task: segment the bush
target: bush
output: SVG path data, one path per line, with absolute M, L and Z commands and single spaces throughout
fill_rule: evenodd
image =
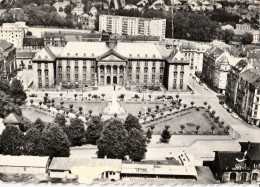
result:
M 191 122 L 186 123 L 187 126 L 191 126 L 192 127 L 196 126 L 196 124 Z

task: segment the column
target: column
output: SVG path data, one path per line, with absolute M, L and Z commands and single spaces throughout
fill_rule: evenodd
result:
M 107 83 L 107 67 L 108 66 L 104 65 L 104 85 L 108 84 Z
M 99 86 L 100 84 L 100 66 L 98 64 L 98 82 L 97 80 Z
M 109 66 L 111 67 L 111 73 L 110 71 L 111 74 L 110 79 L 110 83 L 112 86 L 113 82 L 113 65 Z
M 126 77 L 127 79 L 126 70 L 126 66 L 124 66 L 123 69 L 123 79 L 124 81 L 123 83 L 125 86 L 126 82 Z
M 119 70 L 120 66 L 117 66 L 117 85 L 119 85 L 120 76 L 119 75 Z

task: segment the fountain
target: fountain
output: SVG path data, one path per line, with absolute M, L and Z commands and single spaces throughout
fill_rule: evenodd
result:
M 103 111 L 104 114 L 114 115 L 115 113 L 119 115 L 124 114 L 126 113 L 125 109 L 120 106 L 120 103 L 117 102 L 117 98 L 115 94 L 115 90 L 113 93 L 113 95 L 111 101 L 108 102 L 107 107 L 104 108 Z

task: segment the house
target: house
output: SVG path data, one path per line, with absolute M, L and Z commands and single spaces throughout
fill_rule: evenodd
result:
M 49 157 L 45 156 L 41 157 L 37 156 L 16 156 L 4 155 L 0 155 L 0 173 L 11 174 L 46 174 L 49 162 Z
M 98 11 L 96 7 L 94 6 L 93 5 L 90 9 L 89 14 L 90 12 L 90 16 L 91 14 L 93 17 L 97 17 L 96 16 L 98 13 Z
M 80 3 L 81 4 L 77 4 L 77 6 L 72 9 L 71 14 L 74 15 L 80 16 L 80 15 L 84 14 L 84 4 Z
M 138 7 L 132 4 L 128 4 L 123 8 L 127 10 L 134 9 L 136 10 L 137 8 Z
M 36 53 L 37 52 L 27 52 L 21 51 L 20 53 L 20 51 L 16 53 L 16 58 L 17 68 L 20 69 L 25 69 L 32 70 L 32 60 L 34 57 Z
M 80 157 L 71 158 L 67 157 L 54 157 L 49 167 L 49 176 L 52 178 L 65 178 L 78 177 L 79 181 L 88 179 L 92 180 L 97 179 L 105 179 L 112 180 L 110 179 L 119 180 L 120 178 L 121 166 L 121 162 L 123 162 L 119 159 L 96 159 Z
M 3 123 L 5 126 L 10 125 L 14 125 L 20 129 L 21 130 L 23 130 L 23 127 L 22 122 L 23 118 L 19 116 L 14 113 L 10 113 L 9 115 L 4 118 Z
M 187 85 L 189 74 L 190 76 L 189 65 L 189 61 L 185 59 L 185 58 L 182 53 L 178 50 L 173 50 L 169 57 L 166 60 L 165 69 L 165 73 L 164 84 L 166 88 L 170 91 L 187 91 L 188 89 L 188 85 Z
M 260 182 L 259 173 L 260 175 L 260 143 L 248 142 L 240 142 L 241 150 L 240 152 L 219 151 L 215 152 L 215 158 L 213 164 L 213 166 L 216 172 L 216 177 L 222 182 L 230 182 L 235 183 L 246 184 L 250 183 L 252 184 L 256 184 Z
M 234 27 L 232 25 L 228 24 L 220 27 L 222 28 L 220 29 L 225 30 L 234 30 Z
M 89 14 L 82 14 L 82 15 L 78 17 L 78 23 L 81 23 L 83 29 L 95 29 L 95 27 L 96 17 L 88 15 Z
M 44 46 L 44 38 L 40 38 L 32 37 L 26 36 L 28 37 L 23 38 L 23 46 L 22 46 L 24 50 L 32 51 L 36 51 L 42 49 Z
M 45 46 L 47 45 L 56 46 L 58 47 L 65 46 L 65 42 L 64 40 L 65 34 L 62 32 L 44 32 L 43 35 L 44 40 L 44 44 Z
M 53 7 L 55 7 L 57 11 L 57 13 L 61 16 L 65 17 L 66 15 L 65 11 L 64 10 L 67 5 L 70 5 L 70 2 L 68 1 L 65 1 L 61 2 L 57 2 L 53 4 Z
M 227 75 L 230 69 L 229 59 L 230 55 L 225 51 L 224 50 L 217 47 L 213 47 L 208 50 L 208 51 L 204 53 L 203 63 L 202 72 L 202 76 L 204 77 L 204 81 L 211 87 L 220 93 L 225 94 L 227 78 Z

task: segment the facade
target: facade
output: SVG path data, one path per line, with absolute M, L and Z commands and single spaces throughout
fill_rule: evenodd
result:
M 247 23 L 243 24 L 236 24 L 236 29 L 245 30 L 249 30 L 247 31 L 251 30 L 251 28 L 250 24 L 245 24 Z
M 77 4 L 77 6 L 73 8 L 73 10 L 71 12 L 72 15 L 76 15 L 79 16 L 83 14 L 84 14 L 84 8 L 83 10 L 84 6 L 82 3 L 78 3 L 80 4 Z
M 13 44 L 8 42 L 4 40 L 0 40 L 0 57 L 1 55 L 0 59 L 2 59 L 1 68 L 0 66 L 1 74 L 1 78 L 8 79 L 17 68 L 16 63 L 16 49 L 13 45 Z
M 78 23 L 81 23 L 83 29 L 95 29 L 95 24 L 96 18 L 93 16 L 92 18 L 90 15 L 86 14 L 81 14 L 83 15 L 79 16 L 78 21 Z
M 218 179 L 222 182 L 245 183 L 246 184 L 250 183 L 252 184 L 256 184 L 260 182 L 260 156 L 259 158 L 260 152 L 260 144 L 258 143 L 244 142 L 240 142 L 241 148 L 241 152 L 235 152 L 221 151 L 215 152 L 215 158 L 213 164 L 214 167 L 216 171 L 216 175 Z
M 197 44 L 187 43 L 189 44 L 182 44 L 180 48 L 183 55 L 184 55 L 185 59 L 189 61 L 190 71 L 191 73 L 195 74 L 196 71 L 202 72 L 203 59 L 203 55 L 206 51 L 206 49 L 203 45 Z
M 226 102 L 233 108 L 235 106 L 236 102 L 237 94 L 237 90 L 239 78 L 239 74 L 243 72 L 247 69 L 247 65 L 248 65 L 247 61 L 243 60 L 240 60 L 236 65 L 231 68 L 227 76 L 226 94 Z
M 32 60 L 34 57 L 36 53 L 37 52 L 27 52 L 21 51 L 23 52 L 17 52 L 16 55 L 16 60 L 17 68 L 20 69 L 25 69 L 32 70 L 33 67 Z
M 49 157 L 29 156 L 14 156 L 4 155 L 0 155 L 0 173 L 13 174 L 45 174 L 47 170 L 49 162 Z
M 68 1 L 65 1 L 61 2 L 57 2 L 53 4 L 53 7 L 55 7 L 57 11 L 57 13 L 61 16 L 65 17 L 66 15 L 65 11 L 64 10 L 67 5 L 70 5 L 70 2 Z
M 166 62 L 164 73 L 165 74 L 164 79 L 164 84 L 167 90 L 168 89 L 170 91 L 187 91 L 188 89 L 188 84 L 187 86 L 188 78 L 190 73 L 189 68 L 189 61 L 185 59 L 185 58 L 180 51 L 176 50 L 174 50 L 167 59 Z
M 22 45 L 23 50 L 30 51 L 36 51 L 42 49 L 44 46 L 44 38 L 27 37 L 26 37 L 24 38 L 23 39 L 23 47 Z
M 259 99 L 260 97 L 260 71 L 257 69 L 250 69 L 246 71 L 245 71 L 239 75 L 239 78 L 237 90 L 237 95 L 235 108 L 239 115 L 240 114 L 249 123 L 259 126 L 260 118 L 260 114 L 258 110 L 260 103 Z
M 28 28 L 25 24 L 25 22 L 17 22 L 13 23 L 3 23 L 2 27 L 0 27 L 0 36 L 1 40 L 5 40 L 8 42 L 12 43 L 17 48 L 22 48 L 23 44 L 23 39 L 25 36 L 28 30 Z
M 107 15 L 100 15 L 99 18 L 99 31 L 101 32 L 104 30 L 109 33 L 111 34 L 126 35 L 134 35 L 155 36 L 159 36 L 161 40 L 165 38 L 166 24 L 166 19 L 150 19 L 146 18 L 130 17 L 119 16 Z
M 211 87 L 218 92 L 221 93 L 225 94 L 226 87 L 227 81 L 227 75 L 230 69 L 229 60 L 228 61 L 229 55 L 229 54 L 223 50 L 217 47 L 213 47 L 207 51 L 204 55 L 203 62 L 202 75 L 205 82 Z
M 65 33 L 61 32 L 44 32 L 43 34 L 44 42 L 44 46 L 49 45 L 58 47 L 65 46 L 65 40 L 64 42 Z
M 59 85 L 68 85 L 81 88 L 87 86 L 94 87 L 92 86 L 114 85 L 139 87 L 140 86 L 158 86 L 163 85 L 169 76 L 168 84 L 173 85 L 169 82 L 173 75 L 172 72 L 165 74 L 165 58 L 163 58 L 155 44 L 151 43 L 131 43 L 111 41 L 109 42 L 68 42 L 65 47 L 46 47 L 35 55 L 33 62 L 34 77 L 37 77 L 36 83 L 36 87 L 43 88 L 53 87 Z M 183 79 L 183 89 L 185 92 L 186 79 Z M 188 68 L 184 68 L 185 71 Z

